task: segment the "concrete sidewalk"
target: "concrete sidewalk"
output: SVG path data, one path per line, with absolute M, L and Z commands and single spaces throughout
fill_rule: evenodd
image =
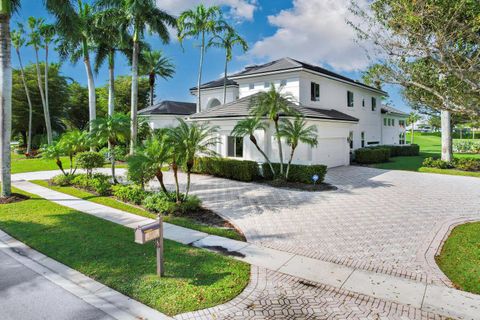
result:
M 440 315 L 462 319 L 480 319 L 480 296 L 445 287 L 349 267 L 302 256 L 295 254 L 211 235 L 177 226 L 165 223 L 165 238 L 179 242 L 223 253 L 253 265 L 312 281 L 385 300 L 407 305 L 426 311 L 433 312 Z M 80 199 L 25 181 L 16 181 L 12 184 L 18 188 L 64 206 L 114 222 L 132 229 L 140 225 L 152 222 L 153 220 Z

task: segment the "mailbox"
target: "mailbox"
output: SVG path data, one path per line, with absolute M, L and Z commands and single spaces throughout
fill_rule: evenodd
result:
M 135 242 L 139 244 L 144 244 L 148 242 L 156 239 L 160 237 L 160 226 L 159 222 L 154 222 L 152 223 L 137 227 L 135 230 Z

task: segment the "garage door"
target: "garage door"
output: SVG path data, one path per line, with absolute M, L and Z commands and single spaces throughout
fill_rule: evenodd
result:
M 330 167 L 334 167 L 339 166 L 348 165 L 349 152 L 346 139 L 342 138 L 332 138 L 328 139 L 318 139 L 318 147 L 314 151 L 312 157 L 313 163 L 320 164 L 324 164 Z

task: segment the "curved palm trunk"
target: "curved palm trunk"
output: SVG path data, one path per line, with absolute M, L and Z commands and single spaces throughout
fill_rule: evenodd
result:
M 154 95 L 155 77 L 155 73 L 151 72 L 150 72 L 149 76 L 150 94 L 150 106 L 153 106 L 154 102 Z
M 227 78 L 228 60 L 228 54 L 227 52 L 225 60 L 224 73 L 223 93 L 223 104 L 226 104 L 226 94 Z
M 1 0 L 0 23 L 0 65 L 0 88 L 1 92 L 0 107 L 0 132 L 1 136 L 0 143 L 0 170 L 1 186 L 0 197 L 6 197 L 11 196 L 10 147 L 11 125 L 11 115 L 12 111 L 11 107 L 12 101 L 12 79 L 10 37 L 10 18 L 7 0 Z
M 441 110 L 441 129 L 442 147 L 441 160 L 449 162 L 453 160 L 452 139 L 451 116 L 451 111 Z
M 62 173 L 66 176 L 68 175 L 64 170 L 63 165 L 60 159 L 61 158 L 56 158 L 56 163 L 57 165 L 60 169 Z
M 45 75 L 44 73 L 45 81 L 45 107 L 46 119 L 48 119 L 47 132 L 47 138 L 48 144 L 51 144 L 53 140 L 53 135 L 51 127 L 51 120 L 49 110 L 49 97 L 48 93 L 49 89 L 48 84 L 48 73 L 49 67 L 48 63 L 49 51 L 48 43 L 45 46 Z
M 279 150 L 280 166 L 280 174 L 282 175 L 284 171 L 283 170 L 283 153 L 281 140 L 279 132 L 278 118 L 277 120 L 274 120 L 276 134 L 278 145 Z
M 88 82 L 88 86 L 89 108 L 89 119 L 90 123 L 89 127 L 91 132 L 93 126 L 93 122 L 96 118 L 96 106 L 95 87 L 93 74 L 92 70 L 88 53 L 87 52 L 84 56 L 84 63 L 87 75 Z M 93 151 L 93 147 L 91 147 L 92 152 Z
M 134 37 L 133 49 L 132 62 L 132 70 L 131 101 L 131 125 L 130 148 L 130 155 L 133 155 L 136 146 L 137 140 L 137 111 L 138 89 L 138 63 L 139 45 L 137 37 Z
M 16 51 L 19 61 L 20 69 L 22 80 L 25 90 L 27 100 L 29 108 L 29 119 L 28 123 L 27 144 L 27 154 L 31 154 L 31 149 L 32 129 L 32 125 L 33 109 L 30 96 L 29 91 L 26 80 L 23 66 L 19 49 L 16 50 Z
M 259 146 L 256 139 L 253 135 L 250 135 L 250 139 L 253 144 L 254 144 L 257 149 L 262 155 L 265 159 L 268 164 L 273 175 L 274 178 L 276 175 L 275 171 L 271 162 L 267 156 L 264 152 Z
M 115 79 L 114 66 L 115 68 L 114 57 L 114 51 L 111 51 L 109 55 L 109 81 L 108 102 L 108 114 L 109 116 L 113 116 L 114 112 L 114 108 L 115 88 L 115 82 L 114 84 Z
M 168 191 L 165 186 L 163 178 L 163 173 L 160 166 L 156 173 L 156 177 L 160 184 L 162 191 L 167 195 L 168 195 Z
M 193 165 L 193 161 L 187 163 L 187 181 L 186 190 L 184 198 L 184 202 L 185 201 L 187 200 L 190 189 L 191 183 L 191 172 Z
M 47 110 L 44 93 L 42 80 L 40 67 L 39 65 L 38 48 L 35 48 L 36 63 L 37 79 L 40 95 L 41 97 L 44 114 L 45 123 L 47 134 L 47 141 L 49 145 L 52 143 L 51 137 L 52 137 L 50 121 L 49 111 Z
M 178 166 L 175 161 L 172 164 L 172 169 L 174 174 L 174 178 L 176 187 L 176 203 L 180 203 L 181 202 L 180 199 L 179 182 L 178 181 Z
M 285 179 L 288 180 L 289 171 L 291 163 L 293 159 L 294 151 L 295 153 L 296 146 L 292 146 L 292 147 L 289 160 L 287 166 L 285 175 Z
M 200 55 L 199 72 L 197 82 L 197 113 L 201 111 L 201 91 L 200 89 L 202 76 L 205 48 L 205 32 L 202 32 L 202 41 L 200 50 Z
M 114 184 L 117 184 L 118 182 L 116 178 L 115 171 L 115 159 L 114 144 L 110 139 L 108 142 L 108 146 L 110 158 L 111 167 L 112 179 Z

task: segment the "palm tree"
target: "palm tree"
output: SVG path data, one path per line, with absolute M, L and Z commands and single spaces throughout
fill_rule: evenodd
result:
M 32 127 L 33 109 L 29 91 L 26 80 L 22 61 L 20 52 L 20 48 L 24 46 L 26 41 L 23 37 L 24 29 L 23 31 L 23 27 L 20 23 L 17 30 L 11 33 L 12 43 L 15 49 L 19 62 L 21 75 L 29 108 L 28 128 L 27 141 L 26 140 L 27 145 L 27 149 L 26 151 L 28 157 L 31 153 Z
M 291 95 L 282 92 L 283 87 L 276 88 L 272 82 L 270 89 L 265 92 L 261 92 L 252 97 L 250 104 L 250 114 L 259 118 L 266 116 L 269 120 L 274 122 L 276 137 L 278 144 L 280 164 L 280 174 L 283 175 L 283 153 L 281 139 L 279 132 L 279 121 L 281 115 L 292 115 L 296 113 L 294 109 L 291 106 L 294 100 Z
M 43 46 L 41 33 L 40 32 L 40 28 L 44 23 L 44 19 L 42 18 L 29 17 L 28 22 L 30 30 L 30 34 L 29 35 L 30 39 L 27 44 L 34 48 L 36 61 L 37 79 L 40 94 L 44 113 L 46 131 L 47 133 L 47 141 L 49 145 L 53 142 L 53 135 L 51 125 L 51 120 L 48 107 L 47 107 L 43 85 L 39 59 L 39 49 Z
M 210 34 L 217 33 L 227 24 L 221 20 L 221 11 L 218 6 L 206 7 L 202 4 L 199 4 L 196 8 L 183 12 L 178 19 L 178 38 L 181 44 L 185 38 L 192 38 L 196 39 L 200 38 L 200 58 L 197 85 L 197 112 L 201 112 L 201 92 L 200 88 L 202 79 L 203 64 L 205 52 L 207 48 L 207 41 L 206 37 Z
M 70 168 L 69 175 L 73 175 L 76 170 L 76 166 L 74 166 L 74 158 L 77 153 L 82 152 L 88 150 L 89 146 L 89 138 L 87 132 L 78 130 L 73 130 L 75 131 L 70 131 L 64 134 L 61 138 L 58 144 L 63 154 L 69 157 L 70 164 Z
M 11 168 L 10 164 L 11 160 L 10 149 L 12 106 L 12 79 L 11 56 L 10 21 L 11 15 L 19 9 L 20 5 L 20 0 L 0 0 L 0 41 L 1 45 L 0 58 L 0 90 L 1 94 L 0 101 L 0 132 L 1 136 L 0 143 L 0 172 L 1 186 L 0 197 L 7 197 L 11 196 Z
M 129 134 L 130 120 L 128 116 L 120 113 L 118 113 L 102 118 L 96 118 L 91 125 L 90 137 L 100 144 L 108 143 L 110 162 L 111 160 L 111 169 L 113 182 L 117 183 L 115 172 L 115 154 L 114 147 L 120 142 L 128 141 Z
M 42 22 L 39 26 L 39 32 L 43 40 L 43 46 L 45 50 L 45 62 L 44 69 L 45 91 L 45 107 L 49 114 L 50 107 L 49 109 L 49 92 L 48 81 L 49 83 L 48 76 L 49 64 L 48 60 L 49 56 L 49 44 L 53 41 L 55 34 L 55 29 L 54 25 L 49 24 L 45 24 Z
M 268 124 L 264 122 L 259 118 L 255 117 L 251 117 L 238 121 L 231 133 L 232 136 L 238 137 L 242 137 L 249 136 L 250 141 L 254 144 L 256 148 L 262 155 L 265 159 L 269 166 L 274 177 L 276 175 L 275 171 L 271 162 L 263 150 L 261 149 L 255 136 L 255 131 L 261 130 L 265 132 L 268 128 Z
M 313 147 L 318 144 L 317 135 L 317 130 L 316 126 L 312 125 L 308 126 L 304 118 L 298 116 L 292 121 L 285 119 L 281 121 L 279 131 L 279 136 L 284 138 L 286 142 L 291 148 L 290 156 L 287 167 L 285 175 L 285 179 L 288 180 L 288 176 L 291 163 L 293 159 L 294 153 L 299 144 L 299 143 L 303 143 L 309 145 L 307 146 Z
M 420 120 L 421 120 L 421 116 L 416 112 L 411 111 L 407 119 L 407 124 L 411 125 L 411 144 L 415 143 L 414 142 L 414 133 L 415 123 Z
M 170 38 L 167 26 L 176 27 L 176 20 L 173 16 L 158 8 L 155 0 L 98 0 L 97 4 L 101 7 L 107 9 L 117 9 L 125 22 L 123 28 L 132 30 L 132 39 L 133 43 L 132 58 L 131 62 L 132 66 L 131 114 L 130 152 L 130 154 L 134 153 L 137 140 L 137 135 L 138 123 L 137 119 L 138 99 L 138 62 L 140 50 L 140 43 L 147 29 L 151 32 L 159 35 L 161 39 L 164 43 L 168 43 Z
M 62 59 L 69 57 L 74 64 L 82 58 L 85 66 L 87 77 L 87 81 L 89 101 L 89 109 L 90 131 L 96 116 L 96 102 L 94 78 L 91 65 L 90 57 L 91 45 L 93 41 L 93 36 L 95 32 L 94 27 L 94 12 L 93 8 L 82 0 L 78 0 L 78 5 L 76 11 L 70 12 L 71 16 L 69 18 L 71 25 L 61 23 L 63 19 L 57 16 L 57 31 L 59 34 L 59 53 Z
M 95 119 L 91 125 L 90 136 L 91 138 L 101 144 L 108 143 L 108 147 L 111 167 L 112 169 L 112 178 L 114 183 L 117 183 L 117 179 L 115 176 L 115 146 L 120 142 L 128 140 L 130 124 L 130 120 L 128 116 L 121 113 L 114 113 L 113 115 L 102 118 Z
M 142 59 L 141 74 L 149 77 L 150 93 L 150 106 L 153 106 L 154 102 L 154 90 L 156 78 L 158 76 L 164 79 L 172 78 L 175 72 L 174 66 L 169 58 L 165 57 L 161 51 L 142 50 Z
M 171 138 L 174 144 L 175 153 L 177 152 L 186 166 L 187 172 L 187 184 L 184 200 L 186 200 L 190 189 L 191 173 L 196 158 L 200 155 L 206 155 L 215 156 L 217 153 L 210 148 L 219 144 L 219 139 L 217 135 L 218 127 L 214 126 L 210 126 L 206 123 L 201 124 L 197 123 L 192 123 L 190 124 L 179 118 L 178 120 L 180 124 L 171 130 Z M 177 194 L 177 202 L 179 198 Z
M 70 175 L 64 170 L 62 161 L 61 160 L 61 156 L 63 156 L 64 154 L 63 146 L 58 142 L 56 141 L 52 143 L 52 144 L 44 146 L 44 147 L 42 151 L 42 157 L 46 159 L 55 159 L 55 161 L 61 172 L 66 176 Z
M 226 89 L 227 84 L 228 62 L 232 61 L 233 54 L 232 56 L 233 49 L 236 45 L 240 45 L 244 53 L 248 50 L 248 45 L 246 41 L 230 26 L 226 26 L 225 28 L 221 28 L 219 32 L 215 32 L 214 36 L 209 41 L 208 47 L 212 46 L 225 49 L 225 60 L 224 73 L 223 96 L 223 103 L 226 104 Z

